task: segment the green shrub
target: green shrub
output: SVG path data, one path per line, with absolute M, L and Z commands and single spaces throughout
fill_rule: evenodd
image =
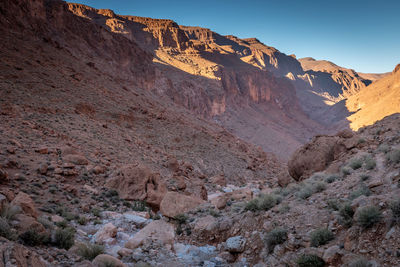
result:
M 334 239 L 334 236 L 332 232 L 326 228 L 321 228 L 312 232 L 310 236 L 311 238 L 311 246 L 317 247 L 323 245 L 327 244 L 330 241 Z
M 290 206 L 287 204 L 283 204 L 285 205 L 281 205 L 279 209 L 280 214 L 281 213 L 285 213 L 289 211 L 290 210 Z
M 390 146 L 388 144 L 384 143 L 383 142 L 380 146 L 379 144 L 378 151 L 385 153 L 385 154 L 389 152 L 390 150 Z
M 372 266 L 369 262 L 369 261 L 363 258 L 358 258 L 360 259 L 357 259 L 353 261 L 349 264 L 349 267 L 368 267 Z
M 184 224 L 187 222 L 188 218 L 189 217 L 185 214 L 179 214 L 175 216 L 174 219 L 179 225 Z
M 354 170 L 358 169 L 362 167 L 362 159 L 359 158 L 355 158 L 353 159 L 349 162 L 348 166 Z
M 21 213 L 22 211 L 22 210 L 19 206 L 15 205 L 12 205 L 6 204 L 2 209 L 0 213 L 0 217 L 5 219 L 7 221 L 13 220 L 17 214 Z
M 358 209 L 356 218 L 357 222 L 361 227 L 366 228 L 372 227 L 374 224 L 378 223 L 382 219 L 382 215 L 381 212 L 378 207 L 374 206 L 368 206 L 366 207 L 360 208 Z
M 358 140 L 358 144 L 362 144 L 366 142 L 367 141 L 363 138 L 359 138 Z
M 332 183 L 338 179 L 339 177 L 339 175 L 335 174 L 330 174 L 332 175 L 328 175 L 325 179 L 325 182 L 328 183 Z
M 350 200 L 353 200 L 361 196 L 362 195 L 369 196 L 371 193 L 370 188 L 369 190 L 368 186 L 363 183 L 362 182 L 357 190 L 352 192 L 349 197 Z
M 321 192 L 326 189 L 326 183 L 322 181 L 314 181 L 308 180 L 310 181 L 305 182 L 298 192 L 296 194 L 297 197 L 301 199 L 306 199 L 312 195 L 313 194 L 319 192 Z
M 216 210 L 211 208 L 210 210 L 209 208 L 209 213 L 211 216 L 216 217 L 216 218 L 221 216 L 221 214 L 217 211 Z
M 365 181 L 369 179 L 370 177 L 370 176 L 366 174 L 362 174 L 360 177 L 361 182 L 362 181 Z
M 279 201 L 276 195 L 268 194 L 266 195 L 261 195 L 256 198 L 253 199 L 246 203 L 245 208 L 246 211 L 253 211 L 253 212 L 262 210 L 266 211 L 277 205 Z
M 314 192 L 313 193 L 313 189 L 311 185 L 306 185 L 300 189 L 301 190 L 296 193 L 296 196 L 301 199 L 306 199 L 310 197 Z
M 87 218 L 83 216 L 82 216 L 76 221 L 81 225 L 86 225 L 87 223 Z
M 391 208 L 393 218 L 393 222 L 399 224 L 400 222 L 400 199 L 393 201 L 390 205 L 390 210 Z
M 400 150 L 396 149 L 397 150 L 394 150 L 388 153 L 386 159 L 387 157 L 387 161 L 391 163 L 395 163 L 396 164 L 400 162 Z
M 264 240 L 270 253 L 274 250 L 275 246 L 283 243 L 287 240 L 288 233 L 287 235 L 287 230 L 279 228 L 276 228 L 267 234 Z
M 95 216 L 100 218 L 101 216 L 101 211 L 99 209 L 95 208 L 94 207 L 91 211 L 91 213 Z
M 345 166 L 341 168 L 340 171 L 343 177 L 345 177 L 351 174 L 351 169 L 348 167 Z
M 56 226 L 57 226 L 64 229 L 64 228 L 68 227 L 69 224 L 67 220 L 62 220 L 64 221 L 56 222 Z
M 74 229 L 65 228 L 67 229 L 57 229 L 54 235 L 54 238 L 53 243 L 56 247 L 60 248 L 67 249 L 67 250 L 74 245 L 75 234 L 73 230 Z
M 371 170 L 375 168 L 376 167 L 376 163 L 375 159 L 370 156 L 367 156 L 365 159 L 365 167 L 367 170 Z
M 350 227 L 352 225 L 353 221 L 354 212 L 350 204 L 345 204 L 339 209 L 339 213 L 341 217 L 340 223 L 346 226 L 346 227 Z
M 54 228 L 54 224 L 49 220 L 44 217 L 40 217 L 36 220 L 40 223 L 46 228 L 44 229 L 52 230 Z
M 39 231 L 32 229 L 30 229 L 21 234 L 19 237 L 23 242 L 25 245 L 32 246 L 36 246 L 45 244 L 49 243 L 50 239 L 50 237 L 48 234 L 44 233 L 45 234 L 39 233 L 37 232 Z
M 97 219 L 93 221 L 94 226 L 95 225 L 102 224 L 102 220 Z
M 256 198 L 254 199 L 253 199 L 246 203 L 245 208 L 246 211 L 250 211 L 254 212 L 258 210 L 259 210 L 258 205 L 258 199 Z
M 7 239 L 11 240 L 15 240 L 17 239 L 17 235 L 15 231 L 13 230 L 6 219 L 2 218 L 0 218 L 0 236 L 1 236 Z
M 147 204 L 145 201 L 134 201 L 132 205 L 132 209 L 135 211 L 137 211 L 142 212 L 147 210 L 148 209 Z
M 79 244 L 77 253 L 82 257 L 87 260 L 91 261 L 97 256 L 101 254 L 104 254 L 104 247 L 100 245 L 94 244 L 89 244 L 91 243 L 87 244 Z
M 299 267 L 324 267 L 325 265 L 325 264 L 324 260 L 320 257 L 316 255 L 310 254 L 302 254 L 297 260 L 296 262 Z
M 313 174 L 310 178 L 311 180 L 318 181 L 324 180 L 326 176 L 326 174 L 322 172 L 317 172 Z
M 340 209 L 340 204 L 338 200 L 336 199 L 331 199 L 327 200 L 327 205 L 329 209 L 336 210 L 336 211 Z
M 259 208 L 260 210 L 264 210 L 266 211 L 270 209 L 275 206 L 278 202 L 277 197 L 272 195 L 261 195 L 259 198 Z
M 317 182 L 312 185 L 313 189 L 313 192 L 316 193 L 324 191 L 326 188 L 326 186 L 325 182 L 319 181 Z

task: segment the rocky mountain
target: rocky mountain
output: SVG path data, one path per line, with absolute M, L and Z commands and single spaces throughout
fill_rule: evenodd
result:
M 255 38 L 241 39 L 234 36 L 223 36 L 208 29 L 197 27 L 181 26 L 170 20 L 163 20 L 130 16 L 120 16 L 108 10 L 99 10 L 79 4 L 68 3 L 68 8 L 75 14 L 93 22 L 113 32 L 133 40 L 149 53 L 154 55 L 153 61 L 159 74 L 152 91 L 162 96 L 167 96 L 176 103 L 206 118 L 210 118 L 243 139 L 260 146 L 266 151 L 275 153 L 280 159 L 285 159 L 302 143 L 318 132 L 328 132 L 325 127 L 312 120 L 303 112 L 296 96 L 295 86 L 285 77 L 289 70 L 296 75 L 303 72 L 300 64 L 294 57 L 285 55 L 274 48 L 264 45 Z

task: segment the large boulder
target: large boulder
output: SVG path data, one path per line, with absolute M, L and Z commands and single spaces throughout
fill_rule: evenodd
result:
M 159 173 L 152 172 L 147 166 L 137 165 L 130 164 L 123 167 L 113 175 L 113 176 L 106 184 L 107 187 L 117 190 L 121 198 L 129 200 L 145 200 L 150 205 L 156 208 L 159 208 L 162 199 L 167 191 L 167 188 L 165 184 L 162 180 Z
M 33 201 L 29 195 L 23 192 L 19 192 L 16 197 L 15 197 L 11 203 L 11 205 L 20 206 L 24 214 L 28 215 L 34 218 L 37 218 L 38 214 Z
M 45 267 L 49 265 L 33 250 L 25 247 L 17 243 L 9 241 L 3 238 L 0 238 L 0 267 L 10 266 L 27 267 L 35 266 L 36 267 Z
M 294 178 L 297 181 L 302 180 L 306 178 L 312 174 L 312 173 L 325 170 L 330 163 L 334 160 L 334 148 L 339 138 L 340 137 L 334 136 L 315 136 L 311 142 L 305 145 L 294 152 L 290 159 L 288 163 L 288 169 L 290 176 Z
M 16 224 L 15 225 L 15 226 L 19 233 L 22 233 L 28 230 L 33 230 L 37 233 L 43 233 L 46 231 L 43 225 L 40 223 L 34 218 L 30 216 L 23 214 L 17 214 L 15 217 Z
M 92 264 L 96 267 L 105 267 L 109 266 L 118 267 L 126 267 L 126 266 L 123 262 L 116 258 L 110 255 L 105 254 L 101 254 L 97 256 L 96 257 L 92 262 Z
M 125 244 L 125 248 L 134 249 L 148 242 L 157 242 L 163 245 L 168 245 L 173 246 L 175 235 L 175 231 L 174 226 L 164 221 L 160 220 L 157 220 L 152 222 L 146 226 L 137 233 Z
M 117 234 L 117 228 L 111 223 L 107 223 L 96 233 L 94 237 L 96 242 L 101 244 L 105 242 L 107 240 L 111 238 L 115 238 Z
M 194 209 L 203 203 L 204 203 L 204 200 L 194 196 L 185 195 L 180 193 L 174 192 L 168 192 L 164 197 L 160 205 L 160 210 L 163 215 L 172 218 L 177 215 L 183 213 L 187 212 Z

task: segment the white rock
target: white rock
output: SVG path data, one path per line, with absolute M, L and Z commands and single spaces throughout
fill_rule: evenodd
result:
M 241 236 L 234 236 L 236 237 L 231 237 L 226 240 L 226 249 L 230 252 L 236 253 L 237 252 L 243 252 L 245 248 L 246 243 L 246 239 Z

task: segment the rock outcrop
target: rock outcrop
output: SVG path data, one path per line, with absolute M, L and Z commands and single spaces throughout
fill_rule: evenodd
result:
M 130 164 L 123 167 L 115 173 L 113 177 L 107 182 L 106 186 L 113 189 L 116 189 L 121 197 L 128 200 L 145 200 L 149 204 L 158 209 L 162 200 L 167 191 L 167 188 L 160 175 L 160 174 L 152 171 L 146 166 Z
M 167 192 L 161 202 L 160 206 L 160 210 L 163 215 L 172 218 L 174 218 L 176 215 L 185 213 L 192 210 L 196 208 L 203 203 L 205 201 L 201 199 L 193 196 L 184 195 L 176 192 Z
M 312 174 L 327 169 L 331 162 L 339 158 L 342 154 L 359 145 L 359 137 L 355 135 L 349 130 L 345 130 L 338 133 L 334 136 L 316 136 L 311 141 L 300 148 L 292 155 L 288 163 L 288 170 L 291 177 L 298 181 L 307 178 Z M 286 181 L 281 183 L 286 184 Z

